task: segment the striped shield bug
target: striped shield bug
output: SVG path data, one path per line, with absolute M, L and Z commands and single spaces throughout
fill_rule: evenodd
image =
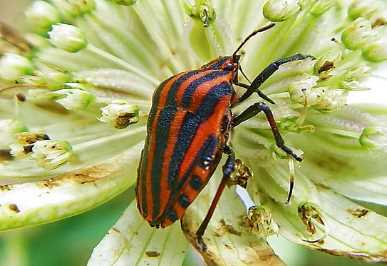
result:
M 228 156 L 223 169 L 223 177 L 206 216 L 196 233 L 198 242 L 202 248 L 206 248 L 202 238 L 219 199 L 235 167 L 235 156 L 233 150 L 227 143 L 231 129 L 261 112 L 265 114 L 271 128 L 277 146 L 298 161 L 302 160 L 289 148 L 285 146 L 269 106 L 263 102 L 256 102 L 238 115 L 233 115 L 232 108 L 256 93 L 263 99 L 273 104 L 275 103 L 259 90 L 260 85 L 271 76 L 282 64 L 311 57 L 298 54 L 275 61 L 267 67 L 248 85 L 238 82 L 238 72 L 242 72 L 239 61 L 241 57 L 238 53 L 248 40 L 258 33 L 272 28 L 275 24 L 270 24 L 253 32 L 243 41 L 232 55 L 218 58 L 204 65 L 200 69 L 183 72 L 173 76 L 161 83 L 154 93 L 150 112 L 147 124 L 147 134 L 139 165 L 136 192 L 137 205 L 140 212 L 150 225 L 163 228 L 182 218 L 187 208 L 194 200 L 209 180 L 217 167 L 224 153 Z M 233 84 L 247 90 L 239 97 L 234 90 Z

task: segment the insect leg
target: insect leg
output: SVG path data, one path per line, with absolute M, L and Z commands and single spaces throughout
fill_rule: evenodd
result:
M 275 102 L 261 91 L 258 89 L 256 89 L 257 94 L 262 98 L 267 101 L 273 104 L 275 104 Z M 234 84 L 241 87 L 248 89 L 249 89 L 251 85 L 243 84 L 245 83 L 235 82 Z M 239 102 L 241 102 L 240 100 L 239 98 Z M 245 94 L 247 92 L 246 90 Z
M 223 167 L 223 176 L 216 193 L 214 197 L 210 207 L 204 219 L 196 233 L 197 241 L 198 244 L 200 248 L 204 251 L 207 249 L 206 245 L 203 240 L 203 236 L 205 231 L 212 216 L 215 210 L 216 206 L 219 201 L 220 197 L 224 190 L 225 186 L 226 186 L 231 175 L 235 168 L 235 155 L 231 148 L 227 146 L 226 145 L 224 152 L 228 154 L 228 157 Z
M 237 126 L 243 122 L 251 118 L 256 115 L 262 111 L 264 112 L 269 123 L 277 146 L 294 158 L 298 161 L 302 161 L 302 158 L 301 158 L 294 153 L 290 148 L 286 146 L 282 137 L 279 131 L 273 115 L 270 109 L 266 104 L 262 102 L 258 102 L 250 106 L 244 111 L 239 115 L 233 118 L 232 123 L 232 127 L 236 127 Z
M 309 55 L 296 54 L 294 55 L 286 58 L 280 59 L 272 63 L 261 72 L 253 81 L 245 93 L 239 98 L 239 102 L 243 102 L 245 100 L 255 92 L 261 97 L 266 100 L 267 96 L 265 95 L 258 89 L 272 74 L 278 70 L 281 65 L 289 62 L 301 60 L 308 58 L 310 58 L 314 59 L 314 57 Z

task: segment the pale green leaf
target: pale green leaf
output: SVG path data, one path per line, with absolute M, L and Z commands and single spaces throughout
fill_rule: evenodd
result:
M 161 229 L 151 228 L 150 226 L 138 212 L 135 201 L 127 209 L 115 225 L 111 228 L 107 234 L 94 250 L 88 263 L 88 266 L 132 265 L 131 266 L 143 265 L 176 266 L 181 266 L 186 254 L 188 244 L 182 233 L 178 222 L 165 229 Z

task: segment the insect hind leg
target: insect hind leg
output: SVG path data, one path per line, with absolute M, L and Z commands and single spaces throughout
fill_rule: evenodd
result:
M 264 112 L 271 128 L 276 144 L 280 148 L 288 154 L 298 161 L 302 161 L 302 158 L 295 154 L 290 148 L 286 146 L 284 141 L 279 131 L 273 115 L 268 105 L 262 102 L 258 102 L 250 106 L 244 111 L 239 115 L 233 118 L 232 123 L 232 127 L 236 127 L 243 122 L 253 117 L 262 111 Z
M 226 146 L 223 152 L 229 155 L 223 167 L 223 176 L 215 195 L 213 199 L 210 207 L 204 219 L 198 229 L 196 233 L 197 245 L 202 251 L 206 251 L 207 247 L 203 240 L 203 236 L 211 218 L 220 199 L 220 197 L 224 190 L 235 168 L 235 156 L 234 151 L 230 147 Z

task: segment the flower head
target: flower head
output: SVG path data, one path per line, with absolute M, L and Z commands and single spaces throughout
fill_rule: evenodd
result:
M 245 178 L 243 184 L 237 180 L 226 189 L 204 235 L 207 251 L 199 250 L 209 264 L 224 260 L 231 265 L 251 264 L 265 258 L 268 264 L 282 264 L 265 241 L 278 233 L 293 242 L 330 253 L 374 261 L 386 261 L 386 218 L 363 206 L 359 200 L 387 205 L 386 188 L 386 105 L 357 104 L 349 101 L 350 96 L 368 90 L 366 81 L 386 58 L 386 4 L 381 1 L 346 1 L 280 0 L 258 1 L 242 0 L 225 2 L 220 0 L 164 1 L 53 0 L 46 2 L 36 1 L 27 13 L 32 32 L 25 37 L 33 46 L 34 50 L 2 55 L 0 60 L 1 94 L 0 121 L 1 149 L 8 157 L 0 159 L 0 179 L 14 183 L 8 191 L 0 191 L 0 230 L 55 221 L 90 209 L 110 199 L 126 189 L 133 189 L 145 136 L 151 129 L 145 128 L 152 101 L 152 94 L 162 81 L 182 71 L 197 69 L 202 65 L 220 56 L 231 55 L 247 35 L 272 21 L 278 22 L 273 28 L 250 39 L 240 52 L 242 73 L 237 78 L 246 85 L 269 65 L 279 59 L 300 53 L 311 56 L 284 64 L 274 63 L 275 73 L 258 88 L 277 104 L 269 104 L 283 140 L 304 162 L 297 163 L 278 147 L 265 116 L 260 114 L 241 124 L 230 133 L 230 144 L 244 167 L 239 169 Z M 88 264 L 127 264 L 134 260 L 146 265 L 151 259 L 169 265 L 173 255 L 174 265 L 181 265 L 189 243 L 198 248 L 196 231 L 207 211 L 222 175 L 221 165 L 199 196 L 186 212 L 181 224 L 177 223 L 164 230 L 151 229 L 138 212 L 134 201 L 93 253 Z M 237 115 L 253 104 L 263 100 L 254 95 L 231 110 Z M 59 197 L 53 203 L 48 196 L 38 197 L 36 191 L 48 191 Z M 18 205 L 19 213 L 10 215 L 9 202 Z M 13 96 L 28 89 L 22 102 Z M 244 93 L 243 87 L 233 85 L 238 96 Z M 23 193 L 23 201 L 17 194 Z M 235 193 L 235 184 L 240 185 Z

